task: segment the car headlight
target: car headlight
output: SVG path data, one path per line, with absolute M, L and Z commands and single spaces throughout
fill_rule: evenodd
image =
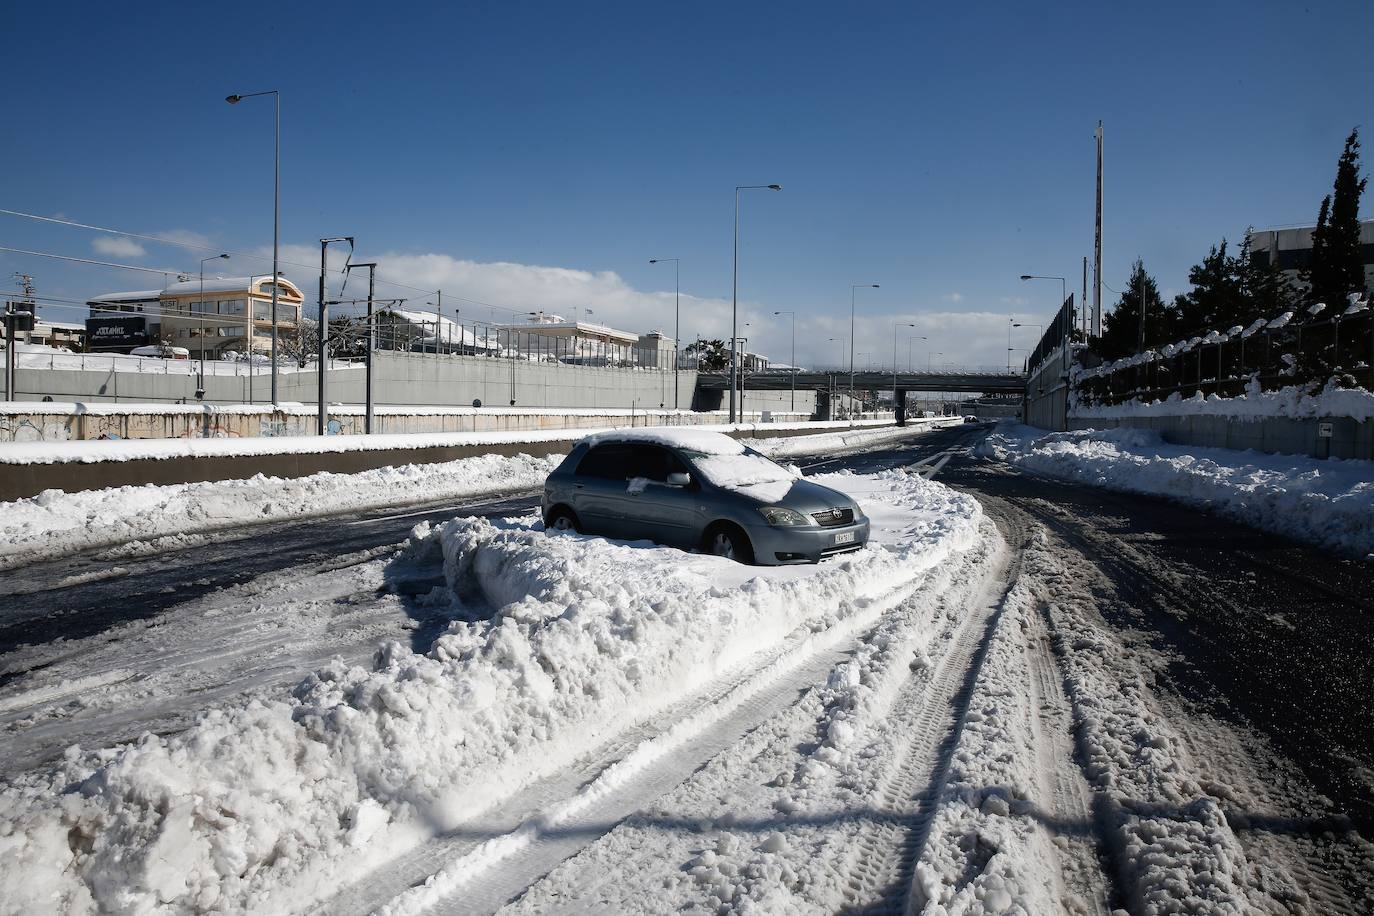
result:
M 808 524 L 806 517 L 796 511 L 789 508 L 778 506 L 767 506 L 758 509 L 770 526 L 803 526 Z
M 855 503 L 853 510 L 853 516 L 855 521 L 861 521 L 867 517 L 859 504 Z

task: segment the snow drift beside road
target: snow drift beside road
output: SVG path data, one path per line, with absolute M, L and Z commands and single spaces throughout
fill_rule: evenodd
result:
M 302 908 L 431 833 L 468 823 L 503 798 L 620 731 L 693 694 L 710 680 L 760 664 L 784 645 L 804 646 L 810 634 L 873 615 L 908 592 L 930 569 L 979 543 L 981 512 L 974 500 L 900 471 L 871 477 L 837 474 L 816 479 L 855 495 L 873 521 L 873 541 L 866 550 L 813 567 L 754 570 L 714 557 L 572 535 L 547 536 L 533 517 L 498 523 L 462 518 L 415 534 L 411 555 L 442 553 L 447 583 L 424 600 L 496 607 L 490 619 L 454 624 L 424 655 L 387 643 L 370 669 L 337 662 L 310 675 L 288 696 L 270 695 L 207 713 L 195 727 L 172 737 L 145 736 L 134 744 L 89 753 L 74 748 L 55 770 L 23 778 L 0 790 L 0 908 L 7 912 L 144 912 L 155 908 L 278 911 Z
M 1374 554 L 1374 461 L 1323 459 L 1167 444 L 1153 431 L 1127 428 L 1049 433 L 1017 424 L 1002 424 L 977 446 L 976 453 L 1050 476 L 1126 492 L 1163 496 L 1217 511 L 1239 521 L 1269 531 L 1357 555 Z
M 562 458 L 556 455 L 545 457 L 484 455 L 443 463 L 381 468 L 352 474 L 319 473 L 291 480 L 260 475 L 247 479 L 164 485 L 129 486 L 71 493 L 51 489 L 35 497 L 0 504 L 0 570 L 24 558 L 276 520 L 510 492 L 538 487 Z

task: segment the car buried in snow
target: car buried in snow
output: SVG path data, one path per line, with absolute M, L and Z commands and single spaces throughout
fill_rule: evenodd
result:
M 645 540 L 760 565 L 815 563 L 832 555 L 862 548 L 868 542 L 870 524 L 858 504 L 846 494 L 812 482 L 721 433 L 681 428 L 644 428 L 596 434 L 580 441 L 546 480 L 541 509 L 547 531 L 573 531 L 622 539 Z

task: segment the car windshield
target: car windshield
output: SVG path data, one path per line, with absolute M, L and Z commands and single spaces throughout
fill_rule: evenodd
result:
M 732 489 L 737 489 L 762 485 L 785 483 L 789 485 L 798 477 L 795 472 L 774 462 L 763 455 L 746 447 L 741 453 L 728 455 L 715 454 L 689 449 L 680 449 L 681 453 L 711 483 L 717 486 Z

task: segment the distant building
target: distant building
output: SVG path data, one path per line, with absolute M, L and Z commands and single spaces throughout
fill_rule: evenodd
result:
M 1315 227 L 1291 227 L 1253 231 L 1251 242 L 1251 258 L 1262 264 L 1276 263 L 1279 269 L 1291 279 L 1298 279 L 1302 270 L 1310 269 L 1312 258 L 1312 234 Z M 1366 288 L 1374 289 L 1374 219 L 1360 223 L 1361 258 L 1365 271 Z
M 499 352 L 501 346 L 496 333 L 486 328 L 473 325 L 463 325 L 437 313 L 391 307 L 384 307 L 375 316 L 378 349 L 467 354 Z
M 638 354 L 640 335 L 599 324 L 579 320 L 569 321 L 561 316 L 537 312 L 528 323 L 499 325 L 495 328 L 505 349 L 536 354 L 547 353 L 551 359 L 572 364 L 626 366 L 639 364 Z
M 189 349 L 192 358 L 219 358 L 225 351 L 271 353 L 273 278 L 269 275 L 246 277 L 198 279 L 180 282 L 163 289 L 102 294 L 87 301 L 93 315 L 87 324 L 93 348 L 122 353 L 142 344 L 161 342 Z M 278 278 L 278 332 L 283 335 L 295 333 L 299 327 L 303 296 L 299 288 L 284 278 Z M 145 320 L 140 329 L 135 322 L 118 320 L 138 315 Z M 139 336 L 146 338 L 139 344 L 132 341 Z
M 57 349 L 67 349 L 73 352 L 81 352 L 85 351 L 86 329 L 84 324 L 53 321 L 38 317 L 31 330 L 18 332 L 19 339 L 26 343 L 51 347 Z

